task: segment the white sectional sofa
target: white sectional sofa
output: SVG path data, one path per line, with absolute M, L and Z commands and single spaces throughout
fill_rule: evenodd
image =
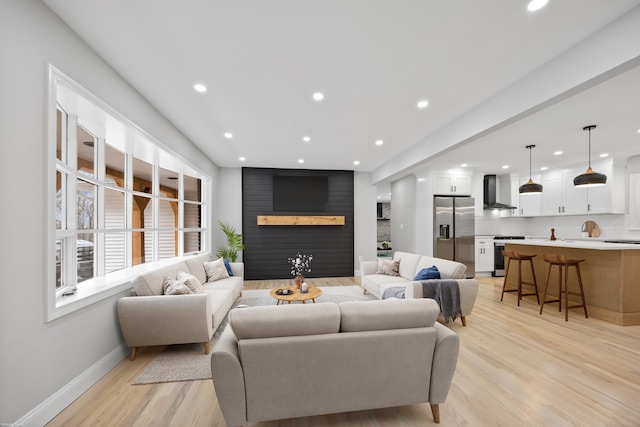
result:
M 466 327 L 466 317 L 471 313 L 477 296 L 478 288 L 478 280 L 465 278 L 466 266 L 459 262 L 404 252 L 395 252 L 393 257 L 395 261 L 399 260 L 399 276 L 393 276 L 381 274 L 376 274 L 378 267 L 378 261 L 361 261 L 361 282 L 365 292 L 368 292 L 380 299 L 386 289 L 397 287 L 405 287 L 405 299 L 423 298 L 422 282 L 413 280 L 417 273 L 424 268 L 428 268 L 435 265 L 440 273 L 441 279 L 456 280 L 460 291 L 460 306 L 462 313 L 461 321 Z
M 135 359 L 137 348 L 145 346 L 193 343 L 203 343 L 205 353 L 209 355 L 209 342 L 220 323 L 226 315 L 237 298 L 241 295 L 243 284 L 244 264 L 240 262 L 230 263 L 233 276 L 207 283 L 207 277 L 203 263 L 212 260 L 210 254 L 201 254 L 185 260 L 158 268 L 137 277 L 132 282 L 134 296 L 119 299 L 117 306 L 120 325 L 125 341 L 131 348 L 131 360 Z M 180 270 L 196 277 L 203 285 L 204 293 L 181 295 L 163 295 L 164 277 L 175 278 Z
M 429 402 L 435 422 L 440 422 L 439 405 L 445 402 L 456 367 L 459 349 L 459 338 L 456 333 L 435 321 L 441 311 L 433 299 L 408 300 L 389 299 L 381 301 L 362 301 L 255 307 L 233 309 L 229 314 L 229 323 L 212 352 L 211 363 L 212 377 L 219 405 L 228 426 L 246 426 L 250 422 L 256 422 L 407 405 Z

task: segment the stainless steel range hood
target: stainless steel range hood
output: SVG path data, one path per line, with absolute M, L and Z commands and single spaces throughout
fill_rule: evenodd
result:
M 483 199 L 484 205 L 484 209 L 517 209 L 517 207 L 501 203 L 496 200 L 497 194 L 497 179 L 496 175 L 484 175 L 484 194 Z

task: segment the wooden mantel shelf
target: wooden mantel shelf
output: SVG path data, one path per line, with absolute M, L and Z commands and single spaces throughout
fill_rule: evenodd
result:
M 257 225 L 286 226 L 294 226 L 309 225 L 313 226 L 322 225 L 345 225 L 345 216 L 257 216 Z

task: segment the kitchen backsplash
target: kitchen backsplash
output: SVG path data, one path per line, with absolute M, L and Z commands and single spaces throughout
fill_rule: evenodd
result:
M 628 215 L 596 215 L 541 217 L 522 218 L 503 218 L 486 215 L 482 217 L 476 217 L 475 235 L 521 235 L 544 238 L 548 238 L 551 234 L 551 228 L 555 228 L 555 237 L 561 239 L 581 239 L 581 229 L 584 222 L 590 220 L 598 223 L 601 233 L 597 240 L 616 239 L 640 239 L 640 230 L 630 230 L 627 221 Z

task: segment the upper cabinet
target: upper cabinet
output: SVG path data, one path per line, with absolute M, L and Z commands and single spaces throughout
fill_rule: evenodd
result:
M 440 174 L 434 176 L 434 195 L 447 195 L 470 196 L 472 192 L 472 179 L 471 175 L 438 175 Z
M 543 193 L 534 195 L 519 195 L 519 186 L 527 182 L 528 178 L 518 177 L 517 173 L 511 175 L 511 203 L 517 205 L 518 209 L 513 211 L 510 215 L 525 217 L 600 214 L 624 214 L 627 210 L 626 202 L 627 180 L 624 167 L 615 165 L 612 159 L 598 161 L 592 164 L 593 169 L 607 176 L 607 184 L 603 186 L 590 188 L 581 188 L 573 186 L 573 179 L 584 172 L 586 168 L 582 167 L 574 169 L 557 171 L 548 171 L 541 175 L 532 175 L 533 181 L 543 185 Z
M 540 214 L 544 216 L 571 215 L 625 213 L 626 208 L 625 203 L 626 181 L 624 174 L 624 168 L 614 165 L 611 160 L 592 165 L 594 169 L 607 175 L 607 184 L 601 187 L 585 188 L 575 187 L 573 183 L 574 178 L 584 172 L 584 168 L 572 169 L 567 171 L 546 173 L 542 178 L 543 192 L 541 196 L 541 203 Z

